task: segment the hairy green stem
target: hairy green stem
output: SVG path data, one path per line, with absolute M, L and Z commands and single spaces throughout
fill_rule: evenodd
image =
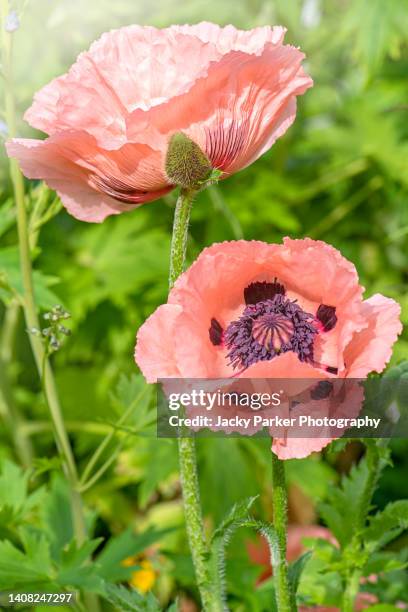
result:
M 173 225 L 170 260 L 169 287 L 172 288 L 179 275 L 183 272 L 185 264 L 189 222 L 192 203 L 196 192 L 194 190 L 180 189 L 180 193 L 176 203 Z
M 53 373 L 41 339 L 33 334 L 29 334 L 30 341 L 39 376 L 44 379 L 44 391 L 53 423 L 56 442 L 64 464 L 64 470 L 70 486 L 71 503 L 74 531 L 78 544 L 83 543 L 87 536 L 82 501 L 78 489 L 78 479 L 77 470 L 70 442 L 65 428 Z M 17 215 L 17 224 L 20 261 L 23 289 L 23 305 L 25 320 L 28 330 L 40 327 L 35 301 L 27 216 L 23 178 L 16 160 L 10 158 L 10 173 L 13 185 Z M 12 79 L 12 34 L 6 32 L 4 25 L 8 14 L 9 6 L 8 0 L 0 0 L 1 16 L 3 69 L 5 74 L 6 84 L 4 95 L 5 115 L 10 138 L 16 135 L 16 122 L 15 103 Z M 88 606 L 91 611 L 99 609 L 97 601 L 94 597 L 90 597 Z
M 286 558 L 287 538 L 287 492 L 286 487 L 284 463 L 272 451 L 272 473 L 273 495 L 273 524 L 278 538 L 279 554 L 274 561 L 273 567 L 276 584 L 276 595 L 278 612 L 292 612 L 296 610 L 296 606 L 293 601 L 288 576 L 288 567 Z
M 223 609 L 221 605 L 217 603 L 216 598 L 211 588 L 209 569 L 207 560 L 209 551 L 205 536 L 200 500 L 195 443 L 194 439 L 180 437 L 178 441 L 180 473 L 187 533 L 197 582 L 202 602 L 203 609 L 207 612 L 215 612 Z M 190 212 L 195 191 L 186 189 L 181 189 L 176 205 L 173 228 L 171 248 L 169 284 L 171 289 L 178 277 L 182 272 L 184 268 L 188 235 L 188 228 Z

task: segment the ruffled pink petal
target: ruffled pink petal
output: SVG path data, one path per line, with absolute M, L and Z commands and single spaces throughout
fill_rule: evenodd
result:
M 110 152 L 98 149 L 94 139 L 85 132 L 73 133 L 66 132 L 50 137 L 44 141 L 24 139 L 15 139 L 6 144 L 8 155 L 19 160 L 22 171 L 28 178 L 45 180 L 49 186 L 57 191 L 64 205 L 72 215 L 83 221 L 100 222 L 110 215 L 130 210 L 146 202 L 158 199 L 173 188 L 168 186 L 161 170 L 161 159 L 160 154 L 143 145 L 126 145 L 119 150 Z
M 402 330 L 402 325 L 400 320 L 401 306 L 392 299 L 377 294 L 362 303 L 361 312 L 366 322 L 366 328 L 355 334 L 346 349 L 344 358 L 347 366 L 347 376 L 357 378 L 364 377 L 371 372 L 382 372 L 392 355 L 392 347 Z
M 175 97 L 145 113 L 139 109 L 130 115 L 127 132 L 130 140 L 148 142 L 157 146 L 160 138 L 178 131 L 183 131 L 197 143 L 207 154 L 213 165 L 228 174 L 243 168 L 262 154 L 289 126 L 294 119 L 296 109 L 295 98 L 312 85 L 312 81 L 303 71 L 300 65 L 304 55 L 293 47 L 267 43 L 261 55 L 250 54 L 239 51 L 232 51 L 210 64 L 204 77 L 198 78 L 187 93 Z
M 135 351 L 135 360 L 146 379 L 148 383 L 155 383 L 160 378 L 172 378 L 181 376 L 175 357 L 175 346 L 177 343 L 177 325 L 178 319 L 181 313 L 181 308 L 175 305 L 165 304 L 159 307 L 144 323 L 140 328 L 137 334 L 137 341 Z
M 194 36 L 206 43 L 210 43 L 216 47 L 219 52 L 223 55 L 231 51 L 242 51 L 246 53 L 256 54 L 260 54 L 267 43 L 282 44 L 286 29 L 280 26 L 271 27 L 267 26 L 258 27 L 251 30 L 240 30 L 231 25 L 223 27 L 213 23 L 207 22 L 202 22 L 195 25 L 172 26 L 171 29 L 189 36 Z
M 332 440 L 332 438 L 288 438 L 284 439 L 273 439 L 272 446 L 272 450 L 280 460 L 295 459 L 301 459 L 310 455 L 311 453 L 320 451 L 328 445 Z
M 96 138 L 99 144 L 107 148 L 117 148 L 127 142 L 126 119 L 128 113 L 136 109 L 147 110 L 187 91 L 199 76 L 206 73 L 209 63 L 220 58 L 221 53 L 214 45 L 204 43 L 199 37 L 185 34 L 175 28 L 159 29 L 148 26 L 133 25 L 106 33 L 90 47 L 89 51 L 82 53 L 67 74 L 55 79 L 36 94 L 32 105 L 25 115 L 26 120 L 33 126 L 49 134 L 64 130 L 85 130 Z

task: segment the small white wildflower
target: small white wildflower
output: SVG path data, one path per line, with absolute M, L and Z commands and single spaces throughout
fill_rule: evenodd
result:
M 15 32 L 18 29 L 20 25 L 20 21 L 17 12 L 13 9 L 7 16 L 5 22 L 5 28 L 6 32 L 11 33 Z

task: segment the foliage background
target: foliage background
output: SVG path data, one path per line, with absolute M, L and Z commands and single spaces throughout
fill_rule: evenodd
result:
M 200 195 L 193 210 L 189 260 L 214 241 L 241 238 L 280 241 L 283 236 L 320 238 L 334 245 L 356 264 L 367 296 L 379 291 L 401 302 L 404 324 L 408 318 L 407 272 L 408 268 L 408 53 L 408 0 L 197 0 L 187 3 L 165 0 L 138 2 L 127 0 L 37 0 L 17 3 L 23 14 L 19 30 L 15 34 L 15 84 L 21 118 L 37 89 L 67 69 L 81 50 L 106 30 L 133 23 L 158 25 L 209 20 L 245 28 L 272 23 L 288 27 L 287 41 L 300 46 L 307 56 L 306 66 L 316 86 L 298 101 L 298 118 L 287 134 L 256 164 Z M 65 416 L 79 464 L 83 466 L 93 450 L 143 386 L 132 357 L 136 329 L 166 297 L 169 245 L 174 195 L 98 225 L 87 225 L 61 212 L 41 229 L 35 253 L 37 299 L 44 310 L 61 302 L 71 314 L 72 335 L 53 359 Z M 135 408 L 127 425 L 134 433 L 119 432 L 106 453 L 113 453 L 120 441 L 116 462 L 86 495 L 87 504 L 95 512 L 95 535 L 105 537 L 121 533 L 129 526 L 139 531 L 151 526 L 181 528 L 182 516 L 175 443 L 154 438 L 148 392 Z M 270 519 L 271 501 L 269 451 L 266 441 L 230 440 L 200 440 L 199 453 L 203 506 L 209 525 L 219 521 L 235 501 L 261 492 L 256 508 L 259 515 Z M 10 304 L 10 295 L 0 287 L 3 357 L 12 391 L 12 401 L 24 415 L 24 424 L 32 443 L 37 469 L 29 484 L 34 489 L 53 481 L 54 493 L 59 486 L 51 464 L 37 458 L 55 456 L 50 422 L 37 379 L 21 314 L 11 344 L 6 309 Z M 288 463 L 288 476 L 291 487 L 291 520 L 302 523 L 317 522 L 316 506 L 362 450 L 356 443 L 345 451 Z M 176 584 L 191 598 L 195 597 L 188 554 L 182 528 L 173 530 L 147 551 L 157 570 L 154 588 L 163 603 L 169 601 Z M 0 151 L 0 269 L 16 289 L 19 285 L 16 233 L 6 159 Z M 239 609 L 253 609 L 260 604 L 249 600 L 259 568 L 250 565 L 242 541 L 236 540 L 229 552 L 230 589 Z M 385 471 L 375 498 L 379 506 L 408 494 L 406 441 L 393 441 L 394 467 Z M 17 459 L 6 428 L 0 432 L 0 458 Z M 408 359 L 408 338 L 403 334 L 395 348 L 393 363 Z M 21 119 L 18 134 L 32 137 L 33 132 Z M 36 196 L 41 186 L 29 185 Z

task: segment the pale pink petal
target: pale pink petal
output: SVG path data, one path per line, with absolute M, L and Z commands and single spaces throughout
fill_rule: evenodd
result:
M 399 304 L 391 299 L 377 294 L 362 303 L 361 312 L 366 322 L 366 328 L 355 334 L 346 349 L 344 359 L 347 364 L 347 376 L 357 378 L 364 377 L 371 372 L 382 372 L 392 355 L 392 347 L 402 330 L 400 319 L 401 308 Z
M 272 446 L 272 450 L 280 460 L 295 459 L 301 459 L 310 455 L 311 453 L 320 451 L 332 442 L 332 438 L 288 438 L 284 439 L 273 439 Z
M 258 27 L 251 30 L 240 30 L 231 25 L 223 27 L 213 23 L 207 22 L 202 22 L 194 25 L 171 26 L 172 29 L 189 36 L 194 36 L 206 43 L 210 43 L 216 47 L 222 55 L 234 50 L 258 55 L 263 51 L 265 44 L 269 43 L 278 44 L 282 44 L 286 29 L 280 26 L 271 27 L 267 26 Z
M 175 357 L 175 346 L 178 342 L 178 319 L 181 312 L 181 308 L 175 305 L 165 304 L 159 307 L 144 323 L 140 328 L 137 334 L 137 341 L 135 351 L 135 360 L 146 379 L 148 383 L 154 383 L 160 378 L 165 378 L 180 377 L 180 372 Z
M 130 140 L 146 142 L 158 147 L 159 134 L 168 135 L 176 131 L 183 131 L 197 143 L 207 154 L 213 165 L 228 174 L 243 168 L 262 154 L 287 128 L 294 119 L 296 106 L 293 99 L 312 85 L 312 80 L 303 71 L 300 65 L 304 55 L 293 47 L 268 43 L 260 56 L 239 51 L 232 51 L 210 65 L 205 76 L 198 79 L 187 93 L 172 98 L 158 107 L 151 108 L 148 113 L 138 110 L 131 114 L 128 124 L 128 136 Z
M 305 92 L 313 83 L 300 66 L 304 56 L 297 48 L 283 45 L 284 28 L 265 26 L 246 31 L 238 30 L 231 25 L 223 27 L 205 22 L 192 26 L 175 26 L 165 29 L 133 25 L 106 33 L 78 58 L 68 73 L 56 78 L 37 93 L 24 118 L 33 126 L 44 131 L 52 138 L 64 138 L 63 148 L 57 154 L 89 171 L 85 183 L 100 196 L 101 210 L 96 212 L 97 197 L 84 195 L 84 205 L 77 201 L 78 194 L 87 192 L 83 185 L 57 187 L 68 209 L 81 219 L 100 221 L 108 215 L 156 199 L 172 188 L 164 170 L 169 141 L 174 133 L 182 131 L 201 147 L 215 168 L 222 170 L 222 178 L 247 166 L 265 152 L 288 128 L 296 116 L 296 96 Z M 41 156 L 40 150 L 31 147 L 32 154 Z M 26 167 L 28 162 L 26 153 L 22 155 Z
M 44 140 L 15 139 L 6 144 L 8 155 L 19 160 L 22 171 L 28 178 L 45 180 L 49 187 L 56 190 L 68 211 L 77 218 L 84 221 L 100 222 L 110 215 L 130 210 L 146 202 L 157 199 L 172 189 L 166 182 L 161 169 L 161 159 L 160 154 L 143 145 L 126 145 L 119 150 L 110 152 L 97 149 L 94 138 L 83 132 L 76 133 L 64 132 Z
M 204 43 L 197 37 L 184 34 L 173 28 L 159 29 L 148 26 L 133 25 L 106 33 L 90 47 L 89 51 L 82 53 L 67 74 L 55 79 L 36 94 L 32 106 L 25 115 L 26 120 L 33 126 L 49 134 L 68 129 L 85 130 L 97 138 L 98 144 L 106 148 L 116 148 L 128 142 L 126 131 L 126 115 L 137 108 L 145 110 L 158 105 L 171 98 L 187 91 L 199 76 L 205 73 L 210 62 L 217 60 L 221 55 L 214 45 Z

